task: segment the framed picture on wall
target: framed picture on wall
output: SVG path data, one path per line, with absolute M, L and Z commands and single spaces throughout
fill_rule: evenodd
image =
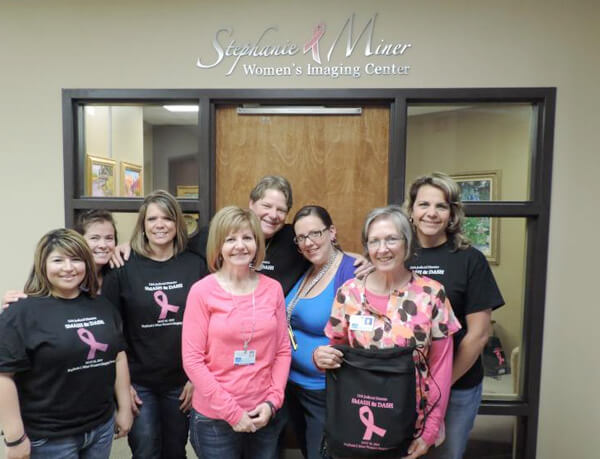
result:
M 121 169 L 120 196 L 127 197 L 139 197 L 143 196 L 142 166 L 125 162 L 121 162 Z
M 199 196 L 199 187 L 196 185 L 179 185 L 178 184 L 176 193 L 178 198 L 198 198 Z
M 87 155 L 86 162 L 86 191 L 88 196 L 97 197 L 108 197 L 116 195 L 116 162 L 108 158 L 97 157 L 91 155 Z
M 499 264 L 499 229 L 500 223 L 498 218 L 486 217 L 466 217 L 464 225 L 464 234 L 470 240 L 472 245 L 481 251 L 486 257 L 490 264 Z M 499 185 L 500 171 L 484 171 L 482 172 L 468 172 L 457 174 L 453 174 L 452 178 L 457 182 L 461 189 L 461 198 L 463 202 L 482 201 L 493 201 L 499 199 Z

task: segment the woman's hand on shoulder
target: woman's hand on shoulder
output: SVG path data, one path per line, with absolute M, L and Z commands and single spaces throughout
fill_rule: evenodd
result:
M 124 243 L 120 244 L 114 249 L 113 253 L 109 262 L 111 268 L 118 268 L 124 266 L 125 262 L 129 259 L 131 252 L 131 246 L 129 242 Z
M 27 296 L 24 292 L 17 290 L 8 290 L 4 295 L 2 298 L 2 309 L 5 309 L 9 307 L 11 303 L 13 303 L 23 298 L 27 298 Z
M 252 419 L 249 415 L 245 410 L 242 417 L 237 424 L 232 427 L 235 432 L 242 432 L 253 433 L 257 430 L 255 425 Z
M 6 459 L 26 459 L 30 458 L 31 450 L 31 444 L 29 438 L 25 438 L 23 442 L 18 445 L 10 447 L 5 447 Z
M 318 369 L 325 370 L 336 369 L 340 367 L 342 362 L 343 356 L 342 352 L 328 345 L 324 345 L 316 348 L 313 353 L 313 360 Z
M 408 455 L 403 457 L 402 459 L 414 459 L 422 456 L 426 454 L 430 447 L 422 438 L 418 438 L 413 440 L 410 445 L 408 449 Z
M 346 253 L 356 259 L 353 265 L 355 268 L 354 274 L 356 278 L 361 279 L 369 274 L 374 271 L 374 267 L 371 262 L 367 260 L 367 258 L 359 254 L 351 253 Z

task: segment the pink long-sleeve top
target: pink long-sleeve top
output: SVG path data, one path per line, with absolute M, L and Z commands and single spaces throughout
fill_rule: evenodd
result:
M 282 404 L 291 361 L 291 353 L 286 321 L 283 291 L 279 283 L 259 273 L 259 282 L 253 293 L 239 296 L 233 295 L 222 288 L 213 273 L 193 285 L 188 295 L 183 321 L 182 340 L 182 353 L 184 369 L 194 387 L 192 403 L 194 409 L 209 418 L 226 420 L 232 427 L 238 423 L 244 412 L 254 409 L 260 403 L 269 401 L 278 409 Z M 234 365 L 234 352 L 244 350 L 244 342 L 249 339 L 247 349 L 256 351 L 255 363 L 250 365 Z
M 417 403 L 418 418 L 416 428 L 422 428 L 422 438 L 429 445 L 433 445 L 440 436 L 449 397 L 451 384 L 453 349 L 451 335 L 460 329 L 460 324 L 455 317 L 442 285 L 432 279 L 414 274 L 409 283 L 402 291 L 395 291 L 389 295 L 378 295 L 366 290 L 362 282 L 355 279 L 346 282 L 338 291 L 325 332 L 332 344 L 344 344 L 359 345 L 365 348 L 375 345 L 380 348 L 385 348 L 397 346 L 420 345 L 427 359 L 429 369 L 422 375 L 426 383 L 423 389 L 417 391 L 418 401 L 424 393 L 427 399 L 427 409 L 428 415 L 425 423 L 424 412 Z M 355 314 L 373 316 L 375 325 L 372 331 L 354 331 L 349 328 L 348 317 Z

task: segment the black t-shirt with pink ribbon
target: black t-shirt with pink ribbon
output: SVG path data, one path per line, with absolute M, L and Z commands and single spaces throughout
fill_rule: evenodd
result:
M 102 298 L 93 299 L 82 292 L 76 299 L 64 299 L 52 297 L 27 297 L 10 306 L 0 317 L 0 372 L 13 373 L 18 392 L 21 413 L 27 434 L 32 438 L 61 437 L 89 431 L 107 421 L 114 413 L 115 360 L 118 353 L 125 347 L 119 314 L 109 302 Z
M 125 338 L 128 346 L 127 352 L 132 382 L 156 390 L 163 390 L 175 388 L 184 385 L 187 379 L 183 370 L 181 356 L 181 335 L 183 315 L 188 292 L 192 285 L 207 273 L 204 261 L 201 257 L 188 251 L 184 252 L 168 260 L 159 262 L 134 253 L 123 267 L 111 271 L 105 278 L 101 294 L 117 307 L 121 313 Z

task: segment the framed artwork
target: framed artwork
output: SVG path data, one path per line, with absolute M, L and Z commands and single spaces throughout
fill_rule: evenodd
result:
M 499 264 L 499 229 L 500 223 L 498 218 L 486 217 L 466 217 L 464 225 L 464 234 L 470 240 L 472 245 L 481 251 L 486 257 L 490 264 Z M 499 199 L 499 183 L 500 171 L 484 171 L 482 172 L 473 172 L 457 174 L 451 176 L 459 184 L 461 191 L 461 198 L 463 202 L 482 201 L 493 201 Z
M 120 196 L 125 197 L 139 197 L 143 196 L 142 166 L 125 162 L 121 162 L 121 173 L 120 192 Z
M 199 215 L 197 214 L 190 214 L 186 213 L 183 215 L 188 235 L 189 236 L 190 236 L 198 230 L 198 221 Z
M 87 155 L 86 162 L 86 191 L 88 196 L 97 197 L 108 197 L 116 195 L 116 161 L 106 158 Z
M 177 188 L 176 193 L 178 198 L 198 198 L 199 196 L 199 187 L 196 185 L 190 186 L 182 185 L 178 185 Z

